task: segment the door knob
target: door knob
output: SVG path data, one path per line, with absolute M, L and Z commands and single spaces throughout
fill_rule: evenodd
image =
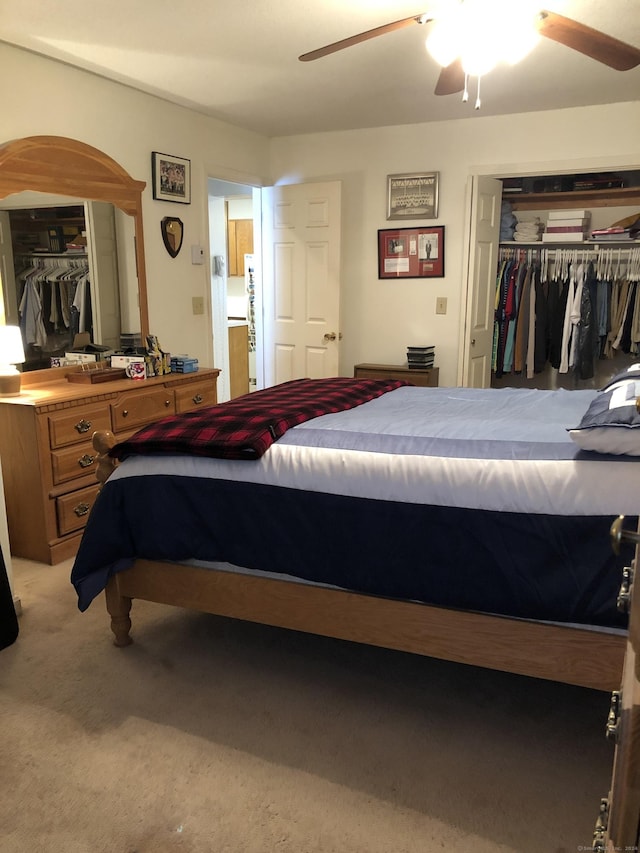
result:
M 623 527 L 625 519 L 625 515 L 620 515 L 612 524 L 610 530 L 610 537 L 612 549 L 615 554 L 619 554 L 622 542 L 628 542 L 637 544 L 640 543 L 640 534 L 634 531 L 626 530 Z
M 474 338 L 472 338 L 470 342 L 471 346 L 475 346 L 476 342 L 476 339 Z
M 325 333 L 323 337 L 323 340 L 327 342 L 330 341 L 335 341 L 336 339 L 341 340 L 342 338 L 342 333 L 337 334 L 334 332 L 330 332 L 332 333 Z

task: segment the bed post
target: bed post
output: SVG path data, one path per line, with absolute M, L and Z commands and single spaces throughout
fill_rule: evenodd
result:
M 116 442 L 114 434 L 108 430 L 101 430 L 93 433 L 92 442 L 94 449 L 97 453 L 97 461 L 96 478 L 103 487 L 108 478 L 115 468 L 117 463 L 115 459 L 111 458 L 108 454 L 110 449 L 114 446 Z
M 129 646 L 133 641 L 130 636 L 131 622 L 129 615 L 133 599 L 120 594 L 116 577 L 112 576 L 109 580 L 105 589 L 105 595 L 107 611 L 111 617 L 111 629 L 114 635 L 114 644 L 119 647 Z M 95 431 L 92 438 L 93 446 L 97 453 L 97 464 L 96 477 L 102 488 L 117 465 L 117 461 L 109 456 L 109 450 L 115 445 L 115 436 L 109 430 Z
M 123 647 L 132 643 L 133 641 L 129 634 L 131 627 L 131 620 L 129 616 L 132 604 L 132 599 L 121 595 L 118 588 L 117 578 L 112 576 L 109 580 L 105 590 L 106 604 L 107 610 L 111 617 L 111 629 L 114 635 L 114 644 L 118 647 Z

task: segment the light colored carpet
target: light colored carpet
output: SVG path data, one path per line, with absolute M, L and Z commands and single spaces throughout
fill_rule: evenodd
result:
M 15 585 L 23 606 L 18 642 L 0 652 L 0 850 L 5 853 L 426 853 L 433 850 L 454 853 L 566 853 L 590 847 L 598 805 L 609 786 L 613 748 L 603 737 L 609 698 L 606 694 L 143 603 L 133 604 L 135 644 L 123 650 L 113 647 L 102 600 L 80 615 L 69 580 L 70 561 L 55 567 L 14 560 Z

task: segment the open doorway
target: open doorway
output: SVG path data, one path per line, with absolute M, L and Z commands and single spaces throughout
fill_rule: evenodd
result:
M 217 398 L 222 402 L 254 390 L 264 387 L 261 347 L 262 337 L 261 214 L 261 190 L 253 186 L 217 179 L 208 179 L 208 196 L 212 323 L 214 363 L 221 368 Z

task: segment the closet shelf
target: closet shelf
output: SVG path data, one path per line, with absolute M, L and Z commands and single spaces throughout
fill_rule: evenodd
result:
M 595 190 L 576 190 L 568 192 L 514 193 L 503 193 L 503 200 L 511 203 L 513 210 L 543 210 L 569 208 L 587 204 L 593 207 L 610 207 L 640 204 L 640 187 L 624 187 Z

